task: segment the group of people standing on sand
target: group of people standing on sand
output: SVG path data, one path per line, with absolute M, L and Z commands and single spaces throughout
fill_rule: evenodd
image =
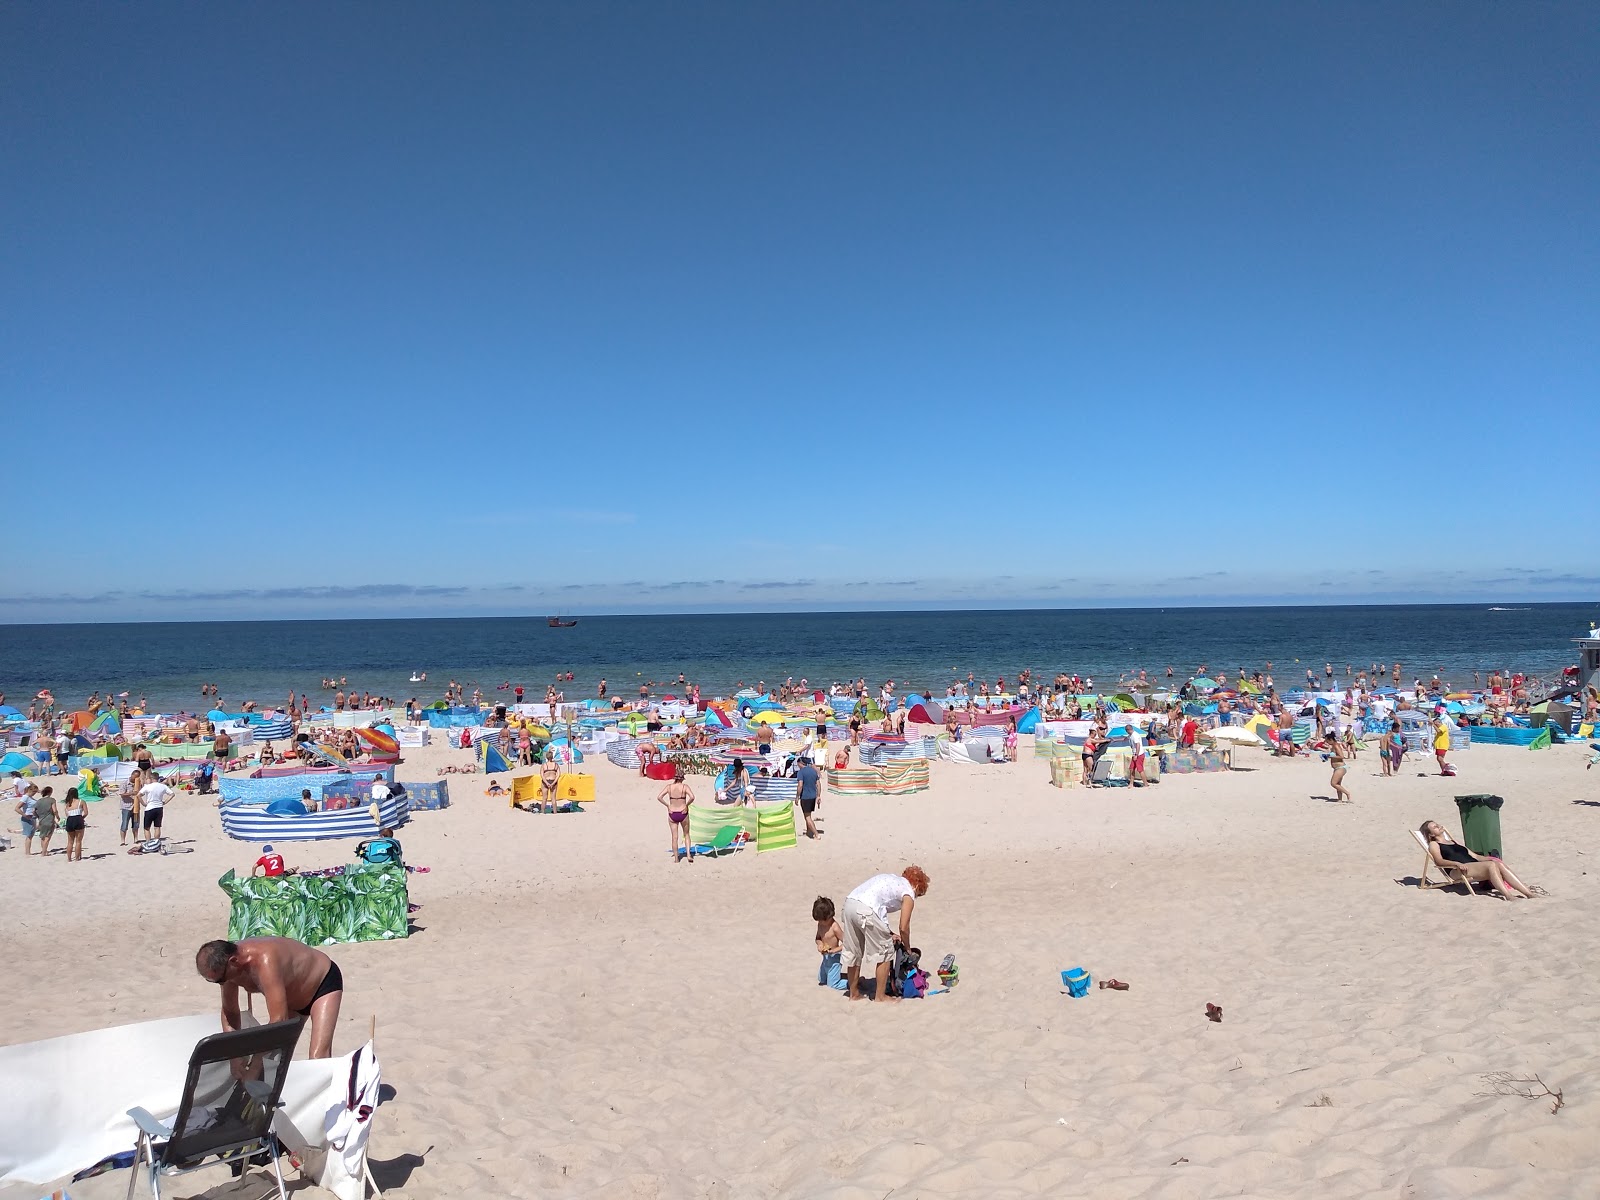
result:
M 693 789 L 686 781 L 686 770 L 680 765 L 674 769 L 674 778 L 658 794 L 657 801 L 667 809 L 669 844 L 674 862 L 695 860 L 696 850 L 690 835 L 690 810 L 697 800 Z M 809 756 L 800 755 L 792 776 L 794 787 L 792 803 L 801 811 L 806 838 L 814 840 L 825 832 L 818 824 L 822 819 L 818 813 L 822 795 L 822 775 Z M 742 759 L 735 759 L 729 770 L 729 779 L 718 799 L 720 805 L 749 804 L 751 799 L 751 780 Z
M 87 826 L 87 804 L 78 787 L 69 787 L 62 801 L 58 804 L 52 786 L 39 787 L 14 771 L 12 775 L 14 808 L 20 819 L 25 856 L 34 854 L 33 843 L 36 836 L 40 841 L 39 858 L 50 855 L 50 844 L 59 826 L 65 837 L 65 861 L 82 861 L 84 832 Z
M 20 821 L 25 856 L 34 855 L 33 840 L 39 840 L 38 857 L 47 857 L 51 852 L 51 843 L 59 829 L 65 836 L 65 861 L 82 861 L 85 835 L 89 825 L 87 800 L 79 786 L 70 786 L 59 801 L 52 785 L 41 786 L 13 771 L 10 777 L 10 801 Z M 130 829 L 137 839 L 141 813 L 147 836 L 161 837 L 166 803 L 175 792 L 151 770 L 136 769 L 118 785 L 122 845 L 126 846 Z

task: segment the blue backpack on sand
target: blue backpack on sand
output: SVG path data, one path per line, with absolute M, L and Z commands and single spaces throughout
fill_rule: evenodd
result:
M 392 838 L 378 838 L 366 844 L 363 853 L 364 862 L 375 865 L 396 864 L 400 863 L 400 853 L 398 845 Z

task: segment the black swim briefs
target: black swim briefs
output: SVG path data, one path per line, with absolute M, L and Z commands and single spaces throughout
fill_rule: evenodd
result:
M 336 962 L 330 961 L 330 967 L 323 980 L 306 1007 L 298 1011 L 301 1016 L 310 1016 L 311 1009 L 320 998 L 333 993 L 342 992 L 343 988 L 342 975 Z

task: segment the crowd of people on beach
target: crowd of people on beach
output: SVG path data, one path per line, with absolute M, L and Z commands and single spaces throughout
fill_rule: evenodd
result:
M 1200 662 L 1192 674 L 1141 669 L 1121 673 L 1116 687 L 1138 695 L 1148 719 L 1118 730 L 1131 752 L 1132 784 L 1139 787 L 1146 744 L 1164 743 L 1190 749 L 1207 732 L 1189 710 L 1197 698 L 1211 700 L 1220 725 L 1260 714 L 1279 732 L 1272 749 L 1281 757 L 1318 753 L 1328 762 L 1333 799 L 1350 802 L 1349 771 L 1375 739 L 1380 778 L 1395 776 L 1408 749 L 1399 714 L 1411 710 L 1427 718 L 1438 772 L 1454 773 L 1446 756 L 1455 724 L 1503 725 L 1524 714 L 1546 685 L 1529 674 L 1508 668 L 1471 672 L 1481 711 L 1445 716 L 1446 699 L 1460 698 L 1439 670 L 1405 684 L 1401 662 L 1304 668 L 1304 685 L 1281 693 L 1270 660 L 1261 669 L 1215 670 Z M 810 710 L 815 723 L 803 726 L 798 749 L 776 757 L 772 724 L 753 725 L 754 760 L 736 759 L 713 792 L 717 804 L 750 804 L 755 776 L 794 778 L 808 837 L 821 836 L 817 779 L 825 769 L 846 770 L 866 737 L 905 737 L 910 707 L 900 697 L 944 694 L 944 734 L 958 742 L 970 724 L 997 720 L 1004 732 L 1003 746 L 990 761 L 1016 759 L 1019 713 L 1034 707 L 1041 722 L 1089 722 L 1081 754 L 1085 781 L 1093 781 L 1100 758 L 1112 742 L 1108 698 L 1095 694 L 1093 677 L 1060 670 L 1047 680 L 1027 668 L 988 679 L 972 672 L 928 691 L 891 678 L 873 687 L 865 676 L 830 683 L 825 690 L 802 676 L 754 683 L 754 695 L 774 697 L 791 712 Z M 326 749 L 353 763 L 364 750 L 353 728 L 318 729 L 315 739 L 303 731 L 312 714 L 309 696 L 291 691 L 283 704 L 264 715 L 288 720 L 292 732 L 281 744 L 265 741 L 249 757 L 237 754 L 227 732 L 199 714 L 179 714 L 162 739 L 207 746 L 191 777 L 165 780 L 144 741 L 134 741 L 123 750 L 135 769 L 115 782 L 121 845 L 163 835 L 167 803 L 182 790 L 211 793 L 218 773 L 239 767 L 274 766 L 291 757 L 312 766 Z M 722 742 L 701 722 L 664 718 L 662 700 L 699 711 L 701 687 L 680 672 L 676 679 L 643 681 L 638 701 L 615 696 L 602 675 L 594 691 L 609 712 L 628 712 L 655 746 L 667 752 L 709 752 Z M 86 798 L 80 786 L 65 789 L 12 775 L 12 805 L 22 825 L 25 854 L 49 855 L 59 843 L 68 862 L 82 859 Z M 47 750 L 52 771 L 65 774 L 75 748 L 117 740 L 73 727 L 48 688 L 34 695 L 27 709 L 34 751 Z M 505 712 L 526 712 L 526 686 L 506 680 L 495 689 L 515 703 L 494 706 L 494 744 L 519 767 L 541 765 L 544 742 L 525 719 L 508 719 Z M 323 713 L 390 712 L 398 702 L 381 691 L 351 687 L 346 676 L 322 678 L 320 691 L 333 693 Z M 86 697 L 84 711 L 132 717 L 142 712 L 146 698 L 106 689 Z M 678 852 L 688 853 L 686 812 L 693 792 L 669 786 L 663 793 Z M 544 705 L 553 728 L 576 673 L 564 670 L 545 686 Z M 442 691 L 445 704 L 485 708 L 482 688 L 451 678 Z M 1590 687 L 1575 700 L 1586 722 L 1600 720 L 1600 694 Z M 1315 736 L 1297 742 L 1287 731 L 1314 710 Z M 415 696 L 404 702 L 407 721 L 422 724 L 424 708 Z M 831 702 L 848 697 L 858 702 L 839 720 Z M 217 684 L 204 683 L 200 694 L 220 706 Z M 1338 700 L 1310 709 L 1305 700 L 1312 694 Z M 1382 732 L 1371 733 L 1374 712 L 1386 717 Z M 547 795 L 536 807 L 544 812 L 555 797 Z M 255 701 L 245 701 L 240 712 L 256 712 Z
M 1262 669 L 1213 672 L 1202 662 L 1193 673 L 1125 671 L 1115 686 L 1138 699 L 1140 721 L 1111 723 L 1126 707 L 1096 692 L 1093 677 L 1062 671 L 1045 681 L 1028 668 L 989 680 L 972 672 L 928 691 L 888 678 L 874 688 L 864 676 L 819 687 L 791 676 L 770 688 L 759 679 L 752 694 L 783 706 L 785 751 L 772 723 L 750 722 L 739 733 L 750 740 L 749 760 L 737 753 L 703 798 L 680 763 L 655 797 L 665 812 L 672 860 L 694 864 L 698 854 L 689 829 L 695 804 L 751 805 L 758 780 L 784 779 L 809 840 L 823 836 L 824 770 L 845 770 L 866 739 L 904 739 L 913 697 L 943 695 L 943 733 L 958 743 L 977 722 L 998 722 L 1005 735 L 997 761 L 1015 761 L 1022 713 L 1042 722 L 1085 722 L 1081 766 L 1087 783 L 1113 741 L 1129 750 L 1129 782 L 1140 787 L 1149 745 L 1193 748 L 1220 726 L 1264 718 L 1276 733 L 1274 755 L 1320 754 L 1329 765 L 1332 800 L 1352 802 L 1348 773 L 1375 734 L 1379 778 L 1395 776 L 1408 749 L 1401 713 L 1425 717 L 1438 773 L 1453 774 L 1447 755 L 1454 723 L 1504 724 L 1529 711 L 1544 682 L 1509 669 L 1473 673 L 1472 712 L 1447 716 L 1446 702 L 1464 698 L 1437 672 L 1404 685 L 1400 662 L 1305 670 L 1305 681 L 1281 692 L 1270 661 Z M 225 727 L 200 714 L 179 714 L 160 731 L 167 744 L 203 746 L 203 760 L 191 780 L 165 779 L 147 740 L 95 734 L 68 720 L 49 691 L 40 691 L 28 706 L 31 741 L 52 772 L 67 776 L 73 752 L 88 743 L 120 742 L 132 769 L 114 782 L 121 847 L 166 836 L 166 809 L 182 787 L 208 794 L 218 772 L 297 759 L 308 767 L 330 752 L 356 763 L 364 748 L 352 727 L 313 727 L 310 698 L 294 691 L 264 718 L 286 720 L 290 731 L 281 753 L 270 740 L 241 757 Z M 911 933 L 912 916 L 931 885 L 926 871 L 915 865 L 874 875 L 846 893 L 842 905 L 819 895 L 812 906 L 819 986 L 886 1003 L 927 992 Z M 264 994 L 269 1020 L 297 1013 L 311 1019 L 313 1057 L 328 1056 L 345 983 L 337 964 L 323 952 L 282 937 L 208 942 L 196 953 L 196 971 L 222 988 L 221 1024 L 236 1029 L 241 992 Z M 543 689 L 549 727 L 537 732 L 526 686 L 506 680 L 494 689 L 505 701 L 485 706 L 482 687 L 452 679 L 443 687 L 443 702 L 487 711 L 488 737 L 510 763 L 539 768 L 537 795 L 517 803 L 528 812 L 566 811 L 557 796 L 562 767 L 544 749 L 561 711 L 572 719 L 566 696 L 575 674 L 563 671 Z M 625 714 L 647 741 L 640 772 L 663 753 L 712 751 L 728 745 L 702 720 L 701 686 L 680 673 L 675 681 L 641 681 L 638 700 L 616 696 L 603 676 L 594 687 L 603 712 Z M 89 809 L 84 784 L 67 787 L 12 771 L 8 796 L 21 825 L 24 855 L 82 861 Z M 1506 899 L 1539 896 L 1499 856 L 1475 853 L 1430 819 L 1418 830 L 1433 863 Z M 383 692 L 349 687 L 347 676 L 323 678 L 324 713 L 390 713 L 399 703 Z M 88 696 L 84 711 L 130 718 L 143 711 L 146 699 L 108 691 Z M 293 870 L 269 844 L 251 873 L 271 877 Z M 1600 692 L 1588 687 L 1575 698 L 1585 721 L 1600 720 Z M 400 855 L 391 828 L 357 849 Z M 407 722 L 425 723 L 424 707 L 415 696 L 403 703 Z M 1315 733 L 1298 741 L 1289 733 L 1311 714 Z M 388 799 L 391 787 L 378 775 L 372 785 L 373 800 Z M 200 695 L 221 707 L 217 685 L 206 683 Z M 307 812 L 317 805 L 304 788 Z

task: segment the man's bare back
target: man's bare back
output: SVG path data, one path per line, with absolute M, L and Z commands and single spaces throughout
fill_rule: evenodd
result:
M 310 1017 L 312 1028 L 311 1058 L 331 1057 L 332 1038 L 342 998 L 343 981 L 338 967 L 328 955 L 293 939 L 278 937 L 248 938 L 236 943 L 215 940 L 202 946 L 195 959 L 201 977 L 222 986 L 222 1024 L 225 1031 L 241 1028 L 240 991 L 262 995 L 267 1007 L 267 1022 L 276 1022 L 297 1014 Z

